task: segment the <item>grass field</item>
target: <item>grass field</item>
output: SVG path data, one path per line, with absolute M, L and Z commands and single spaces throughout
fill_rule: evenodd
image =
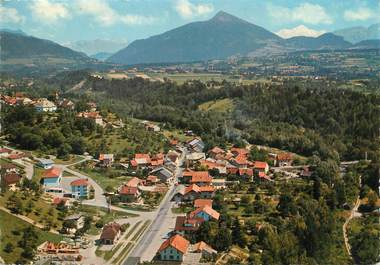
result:
M 94 223 L 92 223 L 90 228 L 88 232 L 91 235 L 97 235 L 100 233 L 101 229 L 96 227 L 95 224 L 96 221 L 100 220 L 105 224 L 106 224 L 115 220 L 118 219 L 139 216 L 134 214 L 116 211 L 112 210 L 109 214 L 108 209 L 91 206 L 85 205 L 81 205 L 79 209 L 78 210 L 83 213 L 84 213 L 93 217 L 94 221 Z
M 199 105 L 198 108 L 203 111 L 207 111 L 226 112 L 231 111 L 234 107 L 234 103 L 232 99 L 226 98 L 227 99 L 223 99 L 214 101 L 209 101 Z
M 21 220 L 20 219 L 0 210 L 0 256 L 4 259 L 5 263 L 10 264 L 14 264 L 20 257 L 22 250 L 21 248 L 17 247 L 17 242 L 22 238 L 22 233 L 19 235 L 15 235 L 13 231 L 20 231 L 25 228 L 31 225 Z M 60 242 L 63 238 L 62 236 L 50 233 L 36 228 L 38 235 L 38 245 L 45 241 Z M 4 250 L 4 246 L 10 242 L 14 245 L 14 250 L 10 253 L 6 253 Z
M 95 169 L 87 168 L 83 168 L 79 169 L 74 167 L 74 171 L 75 170 L 89 176 L 90 177 L 104 189 L 109 186 L 113 188 L 114 189 L 121 185 L 122 183 L 127 181 L 131 179 L 133 177 L 125 176 L 121 176 L 110 178 L 112 177 L 107 177 L 106 174 L 99 171 Z M 119 171 L 114 171 L 117 172 Z
M 34 221 L 43 225 L 47 225 L 50 221 L 50 223 L 54 229 L 59 230 L 62 226 L 62 221 L 58 217 L 58 210 L 50 204 L 50 203 L 47 199 L 42 197 L 37 199 L 30 195 L 19 192 L 15 194 L 21 199 L 23 208 L 24 208 L 23 215 L 26 216 Z M 7 202 L 9 197 L 13 192 L 9 191 L 4 193 L 0 197 L 0 206 L 6 207 Z
M 187 81 L 196 80 L 200 80 L 201 82 L 214 81 L 221 82 L 224 80 L 235 83 L 241 83 L 245 85 L 247 85 L 259 82 L 264 83 L 268 82 L 270 81 L 263 78 L 259 79 L 251 79 L 253 80 L 246 79 L 242 79 L 237 76 L 226 75 L 215 73 L 180 73 L 176 74 L 156 73 L 147 73 L 147 75 L 153 78 L 159 79 L 163 80 L 162 79 L 166 78 L 178 83 L 178 84 L 182 84 L 186 82 Z

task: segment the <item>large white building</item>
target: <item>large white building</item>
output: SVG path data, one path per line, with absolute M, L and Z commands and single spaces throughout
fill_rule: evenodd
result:
M 34 105 L 38 113 L 39 112 L 53 112 L 57 110 L 57 106 L 52 102 L 48 100 L 45 98 L 40 98 L 42 99 L 38 99 L 36 103 Z

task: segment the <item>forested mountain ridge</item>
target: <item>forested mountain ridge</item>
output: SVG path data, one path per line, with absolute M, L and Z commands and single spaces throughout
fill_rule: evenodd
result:
M 51 60 L 57 63 L 75 63 L 82 64 L 88 62 L 94 62 L 95 60 L 90 58 L 83 53 L 77 52 L 65 47 L 51 41 L 37 38 L 18 33 L 6 31 L 0 31 L 1 60 L 6 64 L 23 64 L 43 62 L 45 60 Z
M 380 98 L 376 95 L 367 95 L 359 92 L 330 88 L 321 88 L 322 82 L 305 84 L 303 88 L 292 82 L 286 83 L 281 86 L 275 85 L 268 86 L 260 84 L 248 86 L 235 85 L 228 83 L 223 84 L 220 89 L 211 89 L 201 82 L 186 83 L 180 86 L 169 82 L 163 83 L 146 81 L 141 79 L 121 80 L 102 80 L 90 78 L 89 85 L 97 93 L 101 94 L 103 102 L 112 102 L 112 107 L 125 114 L 132 114 L 137 117 L 166 123 L 176 127 L 185 128 L 190 128 L 210 139 L 210 146 L 216 141 L 223 142 L 229 137 L 237 139 L 242 137 L 253 143 L 266 144 L 311 156 L 316 151 L 322 156 L 346 159 L 361 159 L 366 151 L 373 156 L 379 146 L 378 131 L 380 124 Z M 198 106 L 207 101 L 217 100 L 229 97 L 236 102 L 234 110 L 226 114 L 211 112 L 206 113 L 198 110 Z M 234 130 L 227 134 L 225 130 L 226 120 L 232 129 L 240 131 L 239 136 L 234 135 Z

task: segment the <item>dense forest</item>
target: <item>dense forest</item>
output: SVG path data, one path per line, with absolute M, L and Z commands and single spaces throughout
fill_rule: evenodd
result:
M 223 143 L 227 140 L 237 143 L 243 139 L 255 144 L 265 144 L 295 152 L 308 156 L 316 154 L 324 158 L 329 158 L 345 160 L 363 159 L 366 151 L 369 158 L 376 156 L 377 151 L 380 146 L 378 137 L 380 124 L 380 96 L 340 89 L 329 86 L 323 86 L 322 82 L 299 85 L 295 82 L 290 81 L 280 85 L 273 84 L 269 85 L 259 83 L 254 85 L 246 86 L 222 82 L 213 88 L 196 80 L 180 85 L 170 82 L 152 82 L 138 78 L 126 80 L 110 80 L 95 78 L 89 78 L 89 85 L 99 100 L 122 115 L 132 115 L 136 117 L 165 123 L 168 126 L 192 129 L 205 138 L 206 142 L 211 146 L 216 143 Z M 225 113 L 211 111 L 205 112 L 198 109 L 199 105 L 205 102 L 218 100 L 230 97 L 234 102 L 234 109 Z

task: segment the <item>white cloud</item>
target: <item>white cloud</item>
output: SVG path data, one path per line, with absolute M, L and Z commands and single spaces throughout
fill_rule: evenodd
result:
M 175 4 L 174 8 L 178 13 L 180 16 L 186 19 L 198 16 L 200 16 L 208 14 L 214 11 L 214 8 L 212 4 L 194 4 L 187 0 L 178 0 Z
M 354 10 L 346 10 L 344 13 L 344 19 L 348 21 L 364 21 L 369 19 L 375 17 L 375 13 L 373 11 L 366 7 L 359 7 L 358 9 Z
M 70 18 L 70 14 L 68 10 L 64 4 L 56 2 L 51 2 L 48 0 L 35 0 L 30 3 L 29 8 L 31 9 L 33 16 L 45 23 L 53 23 L 59 20 L 59 19 L 63 19 Z
M 25 18 L 19 14 L 17 10 L 13 8 L 8 8 L 0 5 L 0 23 L 12 23 L 16 24 L 21 23 L 23 22 Z
M 321 31 L 310 29 L 303 25 L 299 25 L 299 26 L 289 29 L 281 29 L 280 31 L 276 32 L 276 34 L 284 38 L 289 38 L 297 36 L 304 36 L 313 37 L 317 37 L 321 35 L 327 31 L 321 30 Z
M 77 13 L 84 14 L 92 16 L 97 22 L 104 26 L 110 26 L 120 22 L 128 25 L 145 24 L 150 24 L 156 20 L 152 17 L 130 14 L 121 15 L 110 6 L 107 1 L 101 0 L 90 0 L 92 1 L 84 0 L 77 0 Z
M 273 18 L 277 19 L 282 22 L 300 21 L 309 24 L 332 24 L 333 20 L 327 13 L 324 7 L 317 4 L 312 4 L 307 2 L 299 5 L 293 8 L 289 8 L 281 6 L 277 6 L 270 4 L 267 7 L 269 13 Z

